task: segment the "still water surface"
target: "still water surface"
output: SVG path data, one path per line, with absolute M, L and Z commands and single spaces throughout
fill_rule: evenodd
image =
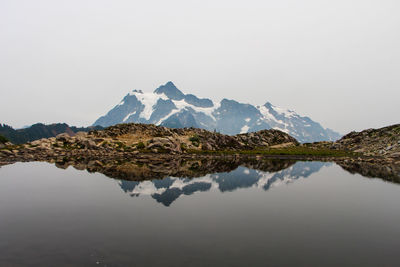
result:
M 77 170 L 71 167 L 64 170 L 47 163 L 19 163 L 0 167 L 0 266 L 341 266 L 400 266 L 400 185 L 349 173 L 335 164 L 318 162 L 298 162 L 274 173 L 240 167 L 230 172 L 209 174 L 199 178 L 167 178 L 141 181 L 128 181 L 109 178 L 103 174 Z

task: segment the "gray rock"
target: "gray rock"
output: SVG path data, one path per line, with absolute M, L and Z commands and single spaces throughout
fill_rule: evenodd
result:
M 59 141 L 63 142 L 69 140 L 70 138 L 70 137 L 67 133 L 64 133 L 60 134 L 56 136 L 56 140 Z

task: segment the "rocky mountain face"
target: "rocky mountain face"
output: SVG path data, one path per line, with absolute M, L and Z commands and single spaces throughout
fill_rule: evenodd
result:
M 32 141 L 43 138 L 55 137 L 57 135 L 62 133 L 66 133 L 72 136 L 78 132 L 87 132 L 91 130 L 99 130 L 104 128 L 100 126 L 92 127 L 80 127 L 70 126 L 65 123 L 57 123 L 46 125 L 42 123 L 38 123 L 29 127 L 21 129 L 15 129 L 5 124 L 0 124 L 0 135 L 4 136 L 14 144 L 20 144 Z
M 195 127 L 230 135 L 242 133 L 254 132 L 266 129 L 277 129 L 287 133 L 294 137 L 301 142 L 332 141 L 339 139 L 340 135 L 332 130 L 323 128 L 320 124 L 312 120 L 308 117 L 303 117 L 292 111 L 276 107 L 268 102 L 262 106 L 255 106 L 238 102 L 233 100 L 224 99 L 218 103 L 206 98 L 199 98 L 194 95 L 182 93 L 171 81 L 161 86 L 151 93 L 134 90 L 125 96 L 122 101 L 105 115 L 96 120 L 93 125 L 99 125 L 105 127 L 121 123 L 142 123 L 159 125 L 174 128 Z
M 366 156 L 381 156 L 395 158 L 400 158 L 400 124 L 394 125 L 377 129 L 369 129 L 359 132 L 352 132 L 344 136 L 333 144 L 333 148 L 352 151 L 356 152 L 361 153 Z

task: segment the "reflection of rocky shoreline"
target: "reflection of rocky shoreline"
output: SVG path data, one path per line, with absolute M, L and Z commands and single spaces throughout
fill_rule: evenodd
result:
M 55 162 L 56 166 L 64 169 L 71 166 L 79 170 L 87 170 L 90 172 L 98 172 L 112 178 L 124 180 L 137 181 L 160 179 L 168 177 L 184 177 L 191 178 L 204 176 L 208 174 L 217 173 L 230 172 L 241 166 L 265 172 L 276 172 L 287 168 L 293 165 L 298 161 L 305 161 L 300 157 L 276 157 L 254 156 L 232 155 L 217 156 L 201 155 L 183 155 L 185 156 L 161 154 L 162 155 L 146 155 L 138 156 L 128 159 L 124 157 L 120 158 L 113 158 L 97 160 L 96 159 L 66 160 L 60 160 Z M 393 164 L 381 164 L 373 162 L 358 161 L 354 159 L 349 160 L 345 159 L 324 158 L 322 159 L 315 158 L 313 160 L 327 162 L 334 162 L 350 173 L 358 173 L 367 177 L 374 177 L 397 183 L 400 183 L 400 166 Z M 314 162 L 309 158 L 308 162 Z
M 57 167 L 65 169 L 70 165 L 79 170 L 87 170 L 90 172 L 97 172 L 102 173 L 109 177 L 118 179 L 134 181 L 161 179 L 168 177 L 186 177 L 190 178 L 197 177 L 201 177 L 213 173 L 231 172 L 242 165 L 249 168 L 264 171 L 275 172 L 287 168 L 295 163 L 297 160 L 279 159 L 272 159 L 256 157 L 224 156 L 210 157 L 212 156 L 189 156 L 183 157 L 166 155 L 164 156 L 150 156 L 136 157 L 129 160 L 116 158 L 97 160 L 83 161 L 60 161 L 55 163 Z
M 387 165 L 369 163 L 367 162 L 359 162 L 341 161 L 336 163 L 347 171 L 353 174 L 359 174 L 365 177 L 375 178 L 379 178 L 383 180 L 395 183 L 400 183 L 400 165 L 394 165 L 385 164 Z
M 204 155 L 188 154 L 176 155 L 143 153 L 129 156 L 122 154 L 118 154 L 107 157 L 62 157 L 43 160 L 55 164 L 57 167 L 65 169 L 71 166 L 79 170 L 86 170 L 90 172 L 98 172 L 112 178 L 125 180 L 136 181 L 158 179 L 162 179 L 166 177 L 201 177 L 211 173 L 229 172 L 241 166 L 267 172 L 275 172 L 289 167 L 298 161 L 307 161 L 334 162 L 350 173 L 357 173 L 367 177 L 380 178 L 384 180 L 396 183 L 400 183 L 400 164 L 383 163 L 375 158 L 346 158 L 324 157 L 293 155 L 245 155 L 237 154 L 215 155 Z M 14 163 L 14 159 L 7 159 L 4 161 L 0 161 L 0 166 Z
M 214 188 L 222 192 L 236 190 L 240 188 L 257 187 L 266 190 L 277 185 L 290 183 L 298 179 L 307 177 L 313 173 L 319 171 L 321 167 L 330 163 L 318 161 L 303 161 L 297 162 L 296 159 L 273 158 L 254 156 L 231 155 L 219 156 L 198 156 L 188 155 L 184 156 L 152 155 L 144 155 L 129 160 L 115 158 L 98 160 L 64 161 L 56 161 L 56 166 L 64 169 L 70 166 L 80 170 L 86 170 L 90 172 L 98 172 L 112 178 L 118 179 L 122 190 L 131 196 L 148 195 L 164 205 L 168 206 L 182 195 L 190 195 L 196 192 L 208 191 Z M 337 164 L 347 171 L 360 174 L 367 177 L 375 177 L 395 183 L 400 183 L 400 167 L 396 165 L 386 165 L 346 160 L 336 160 Z

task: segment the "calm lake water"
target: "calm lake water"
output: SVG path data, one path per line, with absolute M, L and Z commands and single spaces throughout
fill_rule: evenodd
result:
M 65 170 L 58 168 L 53 164 L 34 162 L 9 165 L 0 167 L 0 266 L 342 266 L 400 266 L 400 185 L 379 179 L 366 178 L 358 174 L 350 174 L 335 164 L 318 162 L 298 162 L 275 172 L 269 172 L 239 167 L 230 172 L 209 174 L 196 178 L 171 178 L 131 181 L 112 179 L 100 173 L 91 173 L 70 167 Z

